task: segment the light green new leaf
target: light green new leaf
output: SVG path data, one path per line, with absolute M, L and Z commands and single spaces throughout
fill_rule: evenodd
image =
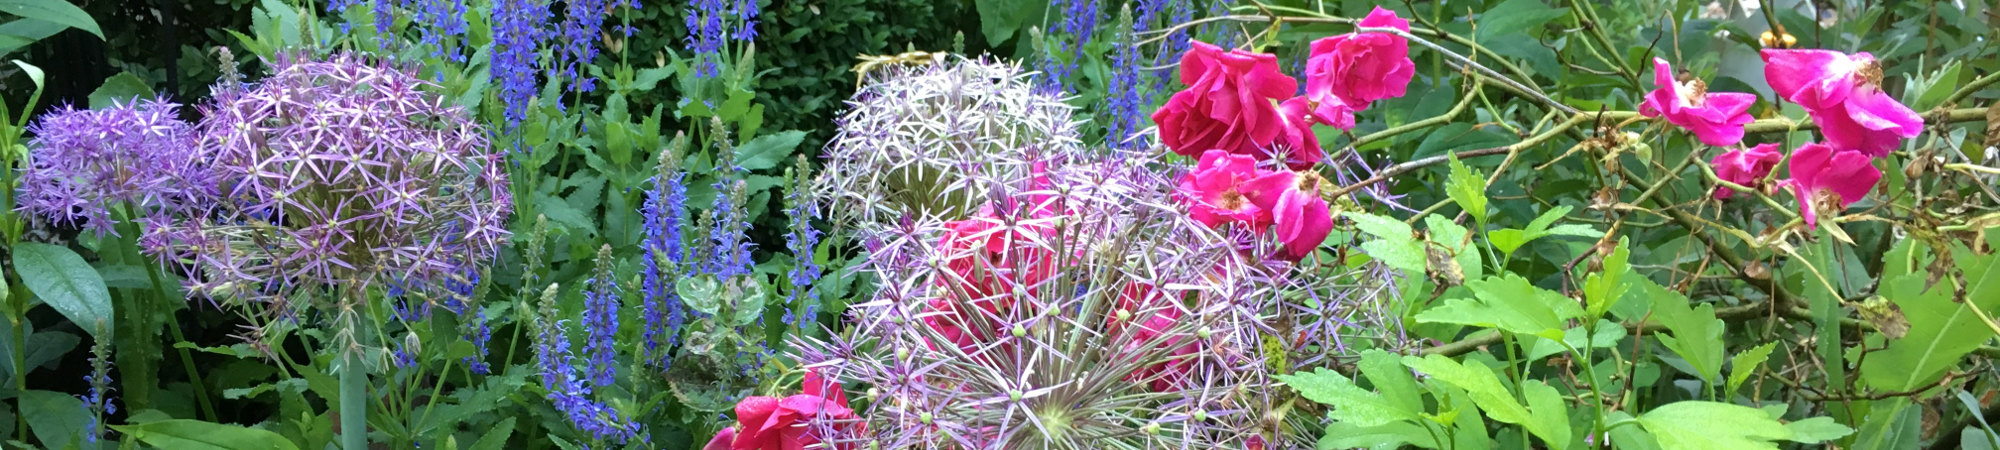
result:
M 1484 224 L 1487 216 L 1487 206 L 1488 200 L 1485 195 L 1486 183 L 1484 177 L 1465 166 L 1455 155 L 1449 156 L 1450 172 L 1445 188 L 1447 195 L 1479 223 Z
M 1584 312 L 1574 301 L 1553 292 L 1534 287 L 1525 279 L 1507 272 L 1501 276 L 1467 283 L 1466 287 L 1474 293 L 1474 298 L 1455 298 L 1447 300 L 1442 304 L 1417 314 L 1416 318 L 1423 323 L 1450 323 L 1502 329 L 1509 332 L 1538 336 L 1549 339 L 1564 339 L 1564 321 L 1580 316 Z
M 1470 231 L 1441 215 L 1429 215 L 1425 219 L 1432 243 L 1453 255 L 1453 261 L 1458 264 L 1464 279 L 1469 280 L 1481 279 L 1485 276 L 1479 249 L 1468 236 Z
M 1521 386 L 1528 405 L 1530 413 L 1529 421 L 1524 425 L 1530 433 L 1542 439 L 1550 450 L 1564 450 L 1570 442 L 1572 430 L 1568 418 L 1568 410 L 1564 404 L 1560 392 L 1540 380 L 1528 380 Z
M 1325 368 L 1318 368 L 1312 372 L 1302 372 L 1276 377 L 1308 399 L 1333 407 L 1327 415 L 1335 421 L 1349 423 L 1363 427 L 1371 427 L 1416 419 L 1418 411 L 1406 410 L 1388 401 L 1382 396 L 1356 386 L 1352 381 L 1339 373 Z
M 163 450 L 297 450 L 296 444 L 278 434 L 267 430 L 188 419 L 178 419 L 152 422 L 137 425 L 111 426 L 121 433 Z
M 86 11 L 66 1 L 60 0 L 0 0 L 0 11 L 25 18 L 39 20 L 83 30 L 96 36 L 100 39 L 104 39 L 104 35 L 98 25 Z
M 1553 226 L 1556 221 L 1566 216 L 1573 209 L 1568 206 L 1556 206 L 1543 213 L 1535 219 L 1524 229 L 1506 229 L 1491 231 L 1488 236 L 1489 242 L 1502 253 L 1510 255 L 1529 242 L 1545 237 L 1554 236 L 1565 236 L 1595 238 L 1601 237 L 1602 233 L 1587 225 L 1572 225 Z
M 1629 286 L 1624 280 L 1629 271 L 1629 250 L 1626 242 L 1622 237 L 1613 253 L 1602 259 L 1602 272 L 1588 275 L 1583 287 L 1587 307 L 1588 317 L 1595 318 L 1601 317 L 1624 296 Z
M 1357 212 L 1345 212 L 1342 216 L 1348 219 L 1354 221 L 1357 228 L 1370 235 L 1380 238 L 1388 239 L 1403 238 L 1407 239 L 1412 237 L 1413 229 L 1407 224 L 1399 220 L 1383 216 Z
M 1966 302 L 1954 301 L 1952 288 L 1944 282 L 1925 290 L 1927 275 L 1921 271 L 1885 279 L 1879 292 L 1902 309 L 1910 330 L 1903 338 L 1891 341 L 1886 348 L 1869 354 L 1860 367 L 1862 379 L 1875 388 L 1886 391 L 1905 391 L 1933 383 L 1967 354 L 1995 336 L 1994 331 L 1981 321 L 1970 308 L 1975 307 L 1991 312 L 2000 307 L 2000 266 L 1993 255 L 1980 257 L 1955 248 L 1955 261 L 1964 269 Z M 1896 261 L 1896 252 L 1891 252 L 1890 261 Z
M 1655 438 L 1663 450 L 1752 449 L 1777 449 L 1771 441 L 1787 439 L 1793 436 L 1793 431 L 1759 409 L 1733 404 L 1702 401 L 1681 401 L 1656 408 L 1639 417 L 1640 424 Z
M 1439 447 L 1433 435 L 1423 427 L 1415 423 L 1407 422 L 1399 422 L 1373 427 L 1365 427 L 1345 422 L 1335 422 L 1328 425 L 1326 432 L 1317 444 L 1316 448 L 1324 450 L 1364 448 L 1373 449 L 1397 449 L 1404 445 L 1435 449 Z
M 1776 345 L 1775 340 L 1743 351 L 1732 357 L 1730 361 L 1730 372 L 1726 383 L 1725 396 L 1733 396 L 1743 383 L 1766 361 Z
M 1705 382 L 1712 383 L 1721 381 L 1720 372 L 1725 354 L 1722 337 L 1724 323 L 1715 316 L 1713 305 L 1705 303 L 1695 307 L 1685 295 L 1667 289 L 1648 279 L 1634 279 L 1631 284 L 1639 288 L 1641 293 L 1653 300 L 1653 318 L 1666 327 L 1671 335 L 1657 336 L 1662 344 L 1693 366 Z
M 1490 368 L 1477 362 L 1469 365 L 1462 364 L 1448 357 L 1433 354 L 1422 358 L 1414 356 L 1404 356 L 1402 360 L 1404 365 L 1428 375 L 1433 379 L 1465 390 L 1485 416 L 1497 421 L 1513 424 L 1523 424 L 1530 420 L 1529 410 L 1514 398 Z
M 22 242 L 13 247 L 13 263 L 22 281 L 36 296 L 80 327 L 99 339 L 112 339 L 113 310 L 109 292 L 98 272 L 74 252 L 65 247 L 35 242 Z

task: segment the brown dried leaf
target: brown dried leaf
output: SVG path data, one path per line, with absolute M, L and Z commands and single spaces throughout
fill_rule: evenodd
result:
M 1877 331 L 1882 333 L 1890 339 L 1899 339 L 1907 335 L 1911 326 L 1898 305 L 1880 296 L 1874 296 L 1859 305 L 1857 309 L 1863 318 L 1876 327 Z

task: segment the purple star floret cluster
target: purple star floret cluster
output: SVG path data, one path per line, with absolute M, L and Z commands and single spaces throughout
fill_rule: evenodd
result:
M 343 53 L 320 60 L 285 54 L 270 63 L 275 73 L 251 87 L 218 89 L 199 130 L 201 150 L 213 164 L 221 198 L 191 212 L 185 221 L 156 229 L 142 240 L 146 250 L 194 270 L 189 293 L 219 300 L 281 301 L 299 290 L 336 286 L 359 291 L 393 280 L 406 286 L 437 286 L 471 262 L 490 261 L 509 234 L 504 224 L 512 205 L 501 155 L 490 150 L 485 131 L 460 108 L 448 105 L 432 84 L 417 77 L 413 69 Z
M 176 213 L 213 202 L 217 191 L 205 160 L 197 153 L 195 127 L 178 119 L 177 105 L 159 100 L 144 100 L 115 104 L 99 111 L 63 107 L 44 115 L 28 128 L 35 137 L 29 143 L 32 160 L 20 174 L 19 208 L 61 226 L 88 228 L 101 236 L 114 231 L 116 211 L 131 206 L 129 221 Z

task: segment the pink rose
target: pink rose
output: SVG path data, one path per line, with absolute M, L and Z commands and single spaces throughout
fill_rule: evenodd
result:
M 1882 177 L 1880 170 L 1873 166 L 1868 155 L 1856 150 L 1836 150 L 1832 147 L 1816 143 L 1806 143 L 1794 151 L 1789 162 L 1790 178 L 1784 182 L 1799 200 L 1802 217 L 1809 228 L 1816 228 L 1817 216 L 1821 213 L 1838 213 L 1865 196 Z
M 1641 107 L 1641 112 L 1649 117 L 1664 116 L 1668 121 L 1693 133 L 1701 142 L 1714 146 L 1729 146 L 1739 143 L 1744 134 L 1744 126 L 1754 120 L 1746 111 L 1756 102 L 1756 95 L 1745 93 L 1708 93 L 1704 82 L 1698 79 L 1676 82 L 1671 68 L 1666 60 L 1655 57 L 1655 82 L 1658 87 L 1649 93 Z
M 732 427 L 719 430 L 713 438 L 706 444 L 702 448 L 702 450 L 730 450 L 736 435 L 736 429 Z
M 1783 158 L 1776 143 L 1766 143 L 1749 148 L 1725 152 L 1715 157 L 1711 163 L 1718 177 L 1723 180 L 1754 189 L 1759 188 L 1762 181 Z M 1724 187 L 1717 187 L 1713 197 L 1720 199 L 1729 199 L 1733 194 L 1734 190 Z
M 1144 355 L 1147 345 L 1173 347 L 1170 360 L 1149 365 L 1126 376 L 1129 381 L 1147 381 L 1152 391 L 1161 392 L 1171 390 L 1184 381 L 1193 367 L 1192 355 L 1198 350 L 1193 343 L 1181 344 L 1179 336 L 1160 337 L 1184 315 L 1181 306 L 1149 284 L 1135 282 L 1127 284 L 1119 293 L 1118 309 L 1107 319 L 1106 334 L 1114 339 L 1123 339 L 1125 348 L 1133 355 Z M 1129 319 L 1119 320 L 1118 310 L 1129 314 Z M 1128 322 L 1138 326 L 1128 327 Z
M 1053 233 L 1047 225 L 1036 220 L 1047 214 L 1047 208 L 1037 207 L 1031 217 L 1009 227 L 989 206 L 971 218 L 948 223 L 938 248 L 945 254 L 948 277 L 938 281 L 954 294 L 928 300 L 927 307 L 944 313 L 925 316 L 925 323 L 962 349 L 969 350 L 998 337 L 1001 312 L 1013 308 L 1018 299 L 1014 296 L 1017 288 L 1033 297 L 1044 281 L 1054 276 L 1057 266 L 1054 253 L 1041 246 L 1028 245 L 1029 240 Z
M 1240 223 L 1253 229 L 1260 229 L 1273 223 L 1273 213 L 1252 197 L 1275 193 L 1292 182 L 1290 174 L 1281 172 L 1275 173 L 1258 168 L 1255 158 L 1245 155 L 1233 154 L 1220 150 L 1212 150 L 1203 154 L 1195 170 L 1180 180 L 1180 195 L 1191 204 L 1191 216 L 1209 227 L 1220 227 L 1227 223 Z M 1276 197 L 1272 195 L 1266 204 L 1274 204 Z
M 832 426 L 839 428 L 858 426 L 857 418 L 837 384 L 829 388 L 816 371 L 810 371 L 805 378 L 806 392 L 781 399 L 762 396 L 752 396 L 739 401 L 735 408 L 739 425 L 738 429 L 719 432 L 703 450 L 712 450 L 727 434 L 731 450 L 796 450 L 815 446 L 823 443 L 823 436 L 817 436 L 813 421 L 839 421 Z M 833 447 L 843 450 L 855 448 L 852 443 Z M 835 395 L 831 398 L 820 395 L 829 389 Z
M 1768 82 L 1780 97 L 1799 104 L 1807 110 L 1826 138 L 1826 145 L 1845 150 L 1858 150 L 1871 157 L 1883 157 L 1900 145 L 1900 140 L 1920 135 L 1924 123 L 1922 117 L 1881 90 L 1883 73 L 1880 64 L 1867 51 L 1850 55 L 1828 50 L 1802 50 L 1764 49 L 1762 56 L 1767 65 L 1765 74 Z
M 1354 126 L 1352 113 L 1367 108 L 1373 101 L 1404 96 L 1414 73 L 1414 64 L 1410 57 L 1407 39 L 1393 34 L 1357 32 L 1318 39 L 1311 43 L 1306 70 L 1307 89 L 1305 95 L 1315 103 L 1315 114 L 1321 122 L 1346 130 Z M 1370 14 L 1358 23 L 1357 27 L 1410 30 L 1408 21 L 1400 18 L 1392 11 L 1377 6 Z
M 1281 156 L 1286 165 L 1295 170 L 1308 170 L 1324 159 L 1325 154 L 1312 128 L 1315 122 L 1315 117 L 1309 100 L 1304 97 L 1295 97 L 1281 103 L 1279 107 L 1281 116 L 1286 121 L 1281 136 L 1274 143 L 1271 154 Z
M 1297 81 L 1280 71 L 1274 55 L 1221 49 L 1205 42 L 1195 41 L 1180 61 L 1180 78 L 1187 88 L 1172 95 L 1166 104 L 1152 115 L 1163 144 L 1176 153 L 1192 158 L 1216 149 L 1242 154 L 1257 154 L 1268 148 L 1283 132 L 1285 123 L 1274 102 L 1291 96 L 1297 90 Z

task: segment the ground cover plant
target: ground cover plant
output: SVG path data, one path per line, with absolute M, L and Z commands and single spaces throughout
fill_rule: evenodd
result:
M 1997 447 L 2000 307 L 2000 6 L 1976 2 L 1703 1 L 795 0 L 263 0 L 187 4 L 0 0 L 0 283 L 0 448 L 96 449 L 437 448 L 893 449 L 912 448 L 1940 449 Z

